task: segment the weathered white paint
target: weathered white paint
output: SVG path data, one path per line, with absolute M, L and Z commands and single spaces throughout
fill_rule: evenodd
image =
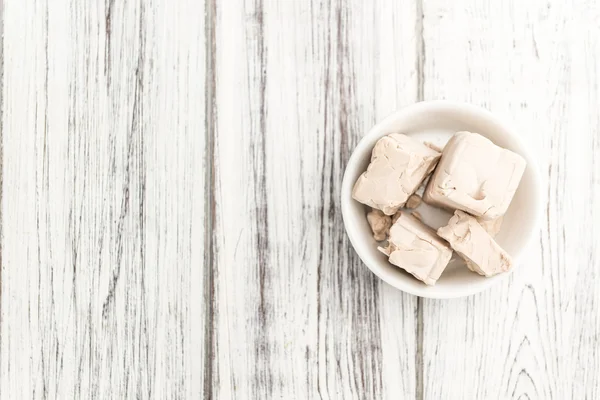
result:
M 3 23 L 2 136 L 2 268 L 0 384 L 0 398 L 199 398 L 202 392 L 204 349 L 203 293 L 204 221 L 204 88 L 205 54 L 204 4 L 194 1 L 95 2 L 34 0 L 14 1 L 4 1 Z
M 497 114 L 513 120 L 526 142 L 536 150 L 540 172 L 548 186 L 546 207 L 539 237 L 534 240 L 519 268 L 509 280 L 487 292 L 467 299 L 423 302 L 423 322 L 424 398 L 545 398 L 598 398 L 600 394 L 600 354 L 598 350 L 600 283 L 600 258 L 597 227 L 600 222 L 600 211 L 597 204 L 600 193 L 600 165 L 598 161 L 600 128 L 598 83 L 600 42 L 592 3 L 531 1 L 450 3 L 438 0 L 424 2 L 425 99 L 443 98 L 470 102 L 488 107 Z
M 268 1 L 264 2 L 231 1 L 216 8 L 216 66 L 215 197 L 216 218 L 214 234 L 215 321 L 212 338 L 213 366 L 213 393 L 216 398 L 248 397 L 255 398 L 374 398 L 415 397 L 416 299 L 381 284 L 358 260 L 344 233 L 339 204 L 340 184 L 343 170 L 352 148 L 374 121 L 417 98 L 415 10 L 414 4 L 383 1 L 376 8 L 358 1 L 325 3 Z
M 399 2 L 243 0 L 214 1 L 168 0 L 130 1 L 4 0 L 2 13 L 1 190 L 0 398 L 426 398 L 600 398 L 599 306 L 598 197 L 600 193 L 599 40 L 598 9 L 593 1 L 569 3 L 417 0 Z M 539 150 L 540 171 L 548 183 L 545 223 L 518 271 L 502 285 L 472 298 L 447 301 L 423 300 L 401 293 L 376 279 L 359 261 L 344 234 L 338 198 L 344 166 L 357 141 L 377 120 L 413 101 L 436 98 L 474 102 L 515 121 L 526 141 Z

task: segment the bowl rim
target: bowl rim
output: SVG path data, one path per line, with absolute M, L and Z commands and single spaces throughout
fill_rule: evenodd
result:
M 379 128 L 400 117 L 405 114 L 443 109 L 457 109 L 475 115 L 503 128 L 519 148 L 519 154 L 525 158 L 532 171 L 534 184 L 531 188 L 534 194 L 536 206 L 536 211 L 532 218 L 530 228 L 523 238 L 523 245 L 511 256 L 516 263 L 531 243 L 540 224 L 543 201 L 541 187 L 541 179 L 537 162 L 521 137 L 511 123 L 496 116 L 488 109 L 468 103 L 443 100 L 434 100 L 417 102 L 404 107 L 390 114 L 372 127 L 360 140 L 353 150 L 344 170 L 341 188 L 341 205 L 344 228 L 353 248 L 363 263 L 378 277 L 388 284 L 406 293 L 425 298 L 440 299 L 447 299 L 471 296 L 484 291 L 508 278 L 517 268 L 513 268 L 506 273 L 485 280 L 485 283 L 475 286 L 467 285 L 457 290 L 449 290 L 442 292 L 428 290 L 429 286 L 416 287 L 410 286 L 402 281 L 392 280 L 377 266 L 365 261 L 365 257 L 358 249 L 356 243 L 358 239 L 354 229 L 349 229 L 347 221 L 350 216 L 350 205 L 353 200 L 351 194 L 354 183 L 349 181 L 348 167 L 358 162 L 359 157 L 364 153 L 372 137 L 380 135 Z

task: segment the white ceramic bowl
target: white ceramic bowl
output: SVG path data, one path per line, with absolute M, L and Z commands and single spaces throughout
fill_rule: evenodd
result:
M 341 196 L 342 212 L 346 231 L 355 250 L 364 263 L 379 277 L 389 284 L 403 291 L 419 296 L 431 298 L 451 298 L 471 295 L 480 292 L 507 277 L 508 273 L 486 278 L 470 271 L 458 257 L 454 257 L 440 278 L 434 286 L 427 286 L 403 270 L 389 263 L 386 256 L 379 252 L 366 218 L 366 206 L 352 199 L 351 192 L 356 179 L 367 169 L 373 147 L 379 138 L 393 132 L 403 133 L 424 141 L 429 141 L 442 147 L 455 132 L 462 131 L 476 132 L 492 140 L 495 144 L 520 154 L 528 163 L 517 191 L 503 221 L 501 230 L 495 240 L 510 254 L 515 262 L 514 271 L 518 266 L 518 259 L 536 231 L 542 207 L 541 184 L 535 161 L 514 130 L 486 110 L 472 105 L 442 101 L 432 101 L 413 104 L 389 116 L 371 129 L 356 147 L 347 164 L 343 180 Z M 423 204 L 418 209 L 426 223 L 436 229 L 446 224 L 452 214 Z

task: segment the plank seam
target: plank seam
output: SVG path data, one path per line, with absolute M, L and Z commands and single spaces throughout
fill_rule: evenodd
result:
M 423 0 L 416 0 L 416 15 L 415 34 L 417 38 L 416 49 L 417 93 L 417 101 L 424 101 L 424 95 L 425 75 L 424 71 L 425 59 L 424 19 Z M 418 296 L 416 310 L 416 341 L 415 364 L 415 396 L 416 400 L 423 400 L 424 396 L 424 381 L 423 377 L 424 373 L 423 356 L 423 333 L 424 329 L 423 306 L 423 299 Z
M 205 153 L 204 157 L 205 163 L 205 211 L 204 215 L 205 223 L 204 237 L 205 251 L 203 266 L 205 276 L 204 285 L 204 317 L 205 321 L 204 364 L 204 393 L 203 398 L 208 399 L 212 398 L 213 386 L 213 361 L 214 331 L 213 327 L 214 317 L 214 278 L 213 274 L 214 254 L 213 248 L 214 242 L 213 231 L 215 214 L 214 183 L 214 129 L 216 117 L 215 99 L 216 77 L 215 67 L 216 41 L 215 36 L 216 0 L 207 0 L 205 7 L 205 54 L 206 58 L 205 73 Z
M 417 0 L 416 5 L 416 17 L 415 32 L 417 39 L 416 48 L 417 52 L 416 57 L 417 85 L 417 101 L 424 101 L 424 90 L 425 76 L 424 72 L 425 58 L 425 50 L 424 27 L 424 21 L 423 0 Z
M 423 301 L 421 297 L 417 297 L 416 322 L 416 341 L 415 364 L 415 386 L 416 384 L 415 396 L 417 400 L 421 400 L 424 398 L 423 365 L 423 333 L 424 325 L 422 305 Z

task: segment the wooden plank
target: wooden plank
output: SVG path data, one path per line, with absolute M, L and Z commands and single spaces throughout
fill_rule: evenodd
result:
M 358 140 L 376 120 L 417 98 L 415 10 L 413 2 L 382 1 L 373 6 L 357 2 L 321 2 L 237 1 L 216 7 L 216 57 L 215 204 L 213 285 L 214 328 L 210 342 L 214 359 L 212 393 L 215 398 L 410 398 L 415 396 L 416 300 L 381 283 L 356 257 L 343 230 L 339 194 L 344 165 Z
M 600 259 L 597 244 L 597 226 L 600 221 L 600 211 L 596 205 L 600 194 L 598 148 L 598 57 L 600 44 L 593 10 L 581 3 L 518 2 L 463 2 L 459 5 L 439 0 L 429 0 L 424 3 L 425 99 L 443 98 L 470 102 L 488 107 L 500 116 L 513 120 L 527 143 L 535 149 L 541 172 L 548 186 L 543 225 L 517 270 L 508 280 L 485 293 L 460 300 L 423 302 L 423 333 L 424 399 L 453 398 L 598 398 L 600 353 L 597 344 L 600 321 L 597 306 L 600 299 Z
M 200 397 L 203 384 L 203 280 L 201 275 L 204 251 L 204 133 L 205 35 L 203 2 L 191 1 L 97 2 L 30 0 L 4 2 L 2 140 L 3 152 L 2 221 L 2 268 L 0 388 L 1 398 L 180 398 Z

